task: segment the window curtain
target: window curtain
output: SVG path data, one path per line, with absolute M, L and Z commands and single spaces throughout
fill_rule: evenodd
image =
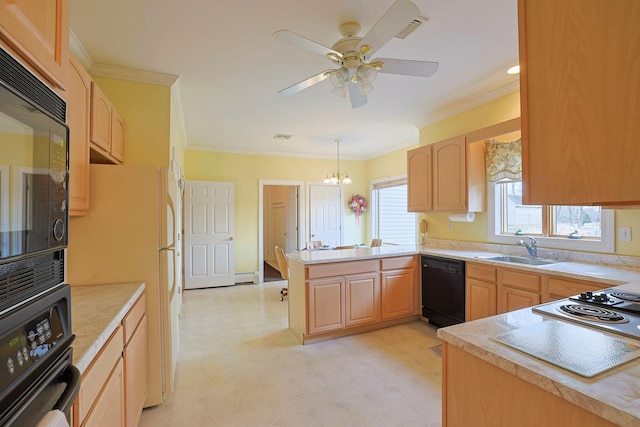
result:
M 485 161 L 487 181 L 491 182 L 495 182 L 507 179 L 518 181 L 522 179 L 522 163 L 521 138 L 511 142 L 501 142 L 494 140 L 485 140 Z

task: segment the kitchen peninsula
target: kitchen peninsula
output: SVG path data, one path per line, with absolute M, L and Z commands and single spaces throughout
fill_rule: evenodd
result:
M 535 313 L 529 307 L 519 310 L 441 329 L 437 333 L 443 341 L 443 426 L 504 426 L 508 425 L 529 426 L 557 425 L 568 426 L 640 426 L 640 407 L 637 400 L 640 395 L 640 359 L 633 360 L 589 378 L 583 377 L 540 360 L 495 341 L 491 337 L 507 331 L 539 325 L 544 322 L 556 321 Z M 548 346 L 554 346 L 561 337 L 539 336 L 539 341 L 546 342 Z M 640 292 L 640 284 L 626 284 L 618 288 L 633 292 Z M 565 327 L 574 329 L 577 334 L 583 327 L 567 323 Z M 584 351 L 576 347 L 575 352 Z M 590 342 L 584 342 L 585 349 Z
M 301 251 L 288 254 L 289 266 L 288 302 L 289 306 L 289 327 L 302 343 L 306 343 L 378 329 L 418 319 L 421 311 L 420 294 L 419 251 L 413 246 L 384 246 L 375 248 L 359 247 L 354 249 Z

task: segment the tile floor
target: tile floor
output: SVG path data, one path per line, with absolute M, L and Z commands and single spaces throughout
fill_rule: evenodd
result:
M 161 405 L 143 411 L 140 426 L 421 426 L 431 427 L 441 426 L 441 359 L 430 348 L 440 343 L 432 326 L 420 321 L 368 333 L 301 346 L 287 328 L 287 303 L 279 300 L 279 291 L 285 282 L 272 282 L 252 285 L 185 291 L 180 330 L 180 352 L 175 382 L 175 393 Z

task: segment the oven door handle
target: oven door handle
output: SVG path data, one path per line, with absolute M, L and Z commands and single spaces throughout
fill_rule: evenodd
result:
M 63 394 L 61 395 L 54 408 L 66 413 L 73 404 L 79 390 L 81 382 L 81 375 L 79 370 L 73 365 L 69 365 L 62 375 L 62 377 L 67 386 Z

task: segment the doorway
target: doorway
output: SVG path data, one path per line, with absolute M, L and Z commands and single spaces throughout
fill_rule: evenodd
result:
M 280 274 L 274 249 L 276 245 L 282 247 L 286 253 L 296 251 L 302 248 L 301 243 L 303 234 L 301 217 L 303 219 L 303 183 L 296 181 L 260 181 L 260 215 L 259 223 L 260 227 L 259 234 L 259 282 L 265 281 L 282 280 Z

